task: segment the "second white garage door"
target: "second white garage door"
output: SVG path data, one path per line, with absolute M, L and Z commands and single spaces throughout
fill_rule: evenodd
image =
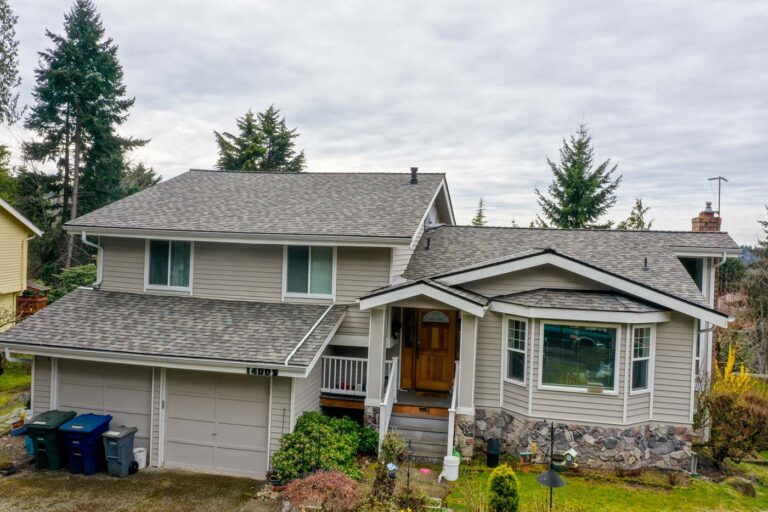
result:
M 165 465 L 171 467 L 205 470 L 263 478 L 268 470 L 267 451 L 269 408 L 269 379 L 250 376 L 174 370 L 168 370 L 166 379 Z

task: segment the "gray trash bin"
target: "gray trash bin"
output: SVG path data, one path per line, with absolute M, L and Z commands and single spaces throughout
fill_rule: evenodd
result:
M 111 428 L 102 434 L 106 456 L 108 473 L 112 476 L 120 477 L 124 477 L 136 471 L 134 458 L 133 453 L 134 436 L 137 431 L 137 427 L 127 427 L 124 426 Z

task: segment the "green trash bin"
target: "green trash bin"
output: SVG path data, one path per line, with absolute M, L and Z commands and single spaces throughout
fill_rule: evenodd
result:
M 32 418 L 27 424 L 27 435 L 32 439 L 33 450 L 37 468 L 56 470 L 66 466 L 66 445 L 62 435 L 57 428 L 76 416 L 75 411 L 64 411 L 52 410 L 40 414 Z

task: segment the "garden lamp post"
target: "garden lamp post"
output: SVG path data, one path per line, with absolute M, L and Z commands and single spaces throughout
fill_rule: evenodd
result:
M 536 479 L 540 484 L 550 489 L 549 510 L 552 511 L 553 503 L 553 489 L 563 487 L 567 484 L 553 468 L 552 456 L 554 452 L 554 423 L 551 421 L 550 430 L 550 453 L 549 470 L 538 475 Z

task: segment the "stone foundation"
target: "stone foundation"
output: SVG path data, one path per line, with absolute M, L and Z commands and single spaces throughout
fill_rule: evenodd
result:
M 578 461 L 583 467 L 612 469 L 619 465 L 631 468 L 640 466 L 689 470 L 691 462 L 691 447 L 694 434 L 692 428 L 683 426 L 679 427 L 654 423 L 628 427 L 603 427 L 555 422 L 555 453 L 562 453 L 572 448 L 578 452 Z M 544 462 L 548 455 L 549 447 L 549 422 L 517 418 L 505 411 L 477 409 L 473 422 L 470 416 L 457 417 L 455 435 L 456 445 L 464 457 L 472 457 L 474 446 L 485 451 L 488 439 L 499 437 L 503 453 L 513 454 L 525 451 L 537 452 L 537 462 Z

